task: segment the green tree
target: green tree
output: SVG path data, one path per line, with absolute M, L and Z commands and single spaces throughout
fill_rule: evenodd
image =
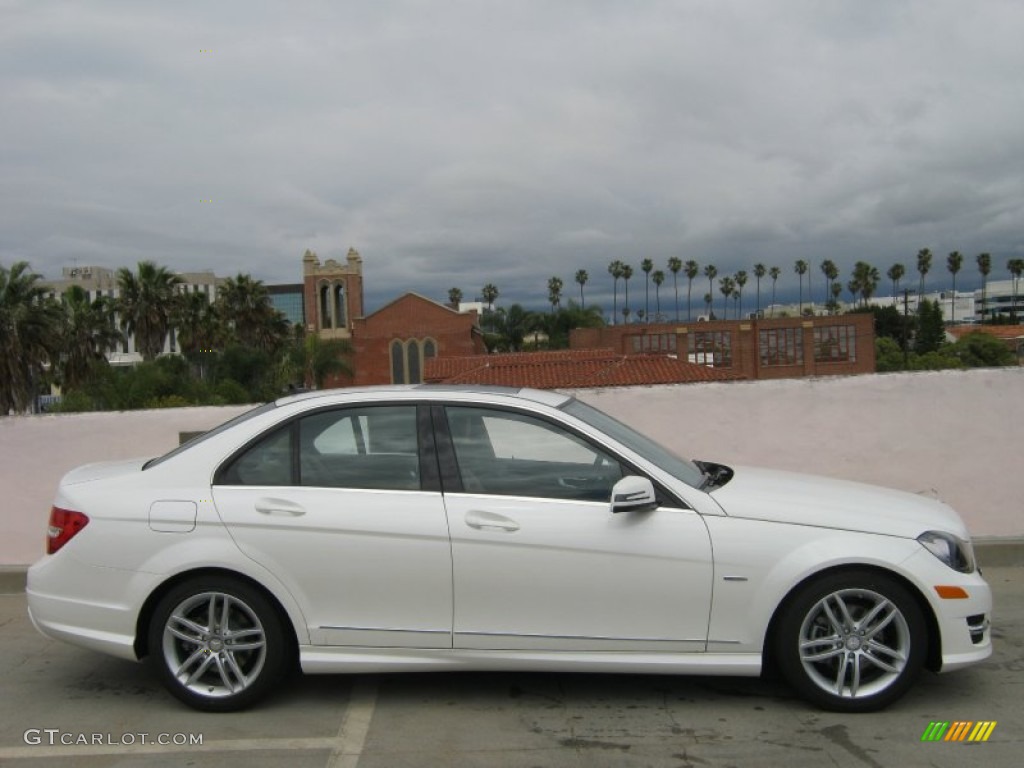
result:
M 122 329 L 134 336 L 136 349 L 145 360 L 153 360 L 162 352 L 169 331 L 177 300 L 177 288 L 183 280 L 164 267 L 158 266 L 152 261 L 138 262 L 136 274 L 125 268 L 118 269 L 117 277 L 119 296 L 115 303 L 115 309 L 119 315 Z
M 617 322 L 617 284 L 619 279 L 623 277 L 623 273 L 624 265 L 622 261 L 615 259 L 608 266 L 608 271 L 613 279 L 613 305 L 612 320 L 613 324 Z
M 55 303 L 47 299 L 45 290 L 39 283 L 41 276 L 30 271 L 29 265 L 22 261 L 13 264 L 9 270 L 0 265 L 0 416 L 5 416 L 12 411 L 19 413 L 30 408 L 46 373 L 46 367 L 56 359 L 60 344 L 59 332 L 60 310 Z
M 716 276 L 717 278 L 718 270 L 714 265 L 709 264 L 704 267 L 703 274 L 709 281 L 709 290 L 706 296 L 713 296 L 713 281 Z M 713 314 L 712 301 L 707 300 L 709 318 Z
M 483 286 L 482 295 L 483 300 L 487 305 L 488 310 L 493 310 L 493 305 L 499 295 L 499 290 L 493 283 L 488 283 Z
M 905 266 L 899 262 L 891 266 L 887 272 L 887 276 L 892 283 L 893 289 L 893 305 L 895 306 L 899 289 L 899 284 L 906 272 Z
M 728 319 L 727 303 L 729 298 L 731 298 L 735 289 L 735 282 L 733 277 L 729 276 L 725 276 L 719 280 L 720 291 L 723 296 L 723 319 L 726 320 Z
M 651 279 L 655 286 L 656 290 L 656 322 L 661 322 L 660 299 L 660 288 L 665 280 L 665 273 L 661 270 L 656 270 L 651 274 Z
M 743 289 L 748 281 L 748 276 L 745 270 L 738 271 L 734 277 L 736 287 L 734 292 L 738 302 L 738 308 L 737 319 L 742 318 L 742 295 Z
M 457 287 L 453 287 L 448 290 L 448 305 L 453 309 L 457 311 L 463 299 L 463 293 L 461 289 Z
M 580 287 L 581 307 L 585 307 L 584 291 L 584 287 L 589 279 L 588 271 L 581 269 L 575 273 L 575 281 Z
M 677 257 L 670 257 L 667 262 L 668 271 L 673 275 L 674 299 L 674 313 L 676 322 L 679 322 L 679 308 L 678 285 L 678 273 L 683 269 L 683 263 L 681 259 Z
M 904 370 L 904 355 L 898 343 L 893 339 L 889 337 L 877 337 L 875 341 L 876 359 L 876 372 L 881 373 L 899 371 Z
M 767 267 L 762 263 L 756 263 L 754 266 L 754 272 L 756 283 L 756 316 L 761 317 L 760 300 L 760 283 L 767 273 Z
M 195 368 L 198 378 L 202 380 L 206 378 L 208 365 L 223 348 L 226 341 L 226 333 L 216 304 L 209 301 L 208 296 L 204 293 L 193 292 L 180 296 L 171 320 L 177 331 L 177 339 L 183 355 Z
M 941 309 L 937 303 L 922 298 L 918 307 L 918 327 L 914 345 L 914 351 L 919 354 L 925 354 L 929 352 L 937 352 L 945 343 L 945 332 Z
M 983 367 L 1010 366 L 1016 364 L 1016 357 L 1007 345 L 1001 340 L 981 331 L 975 331 L 965 335 L 949 347 L 949 353 L 957 358 L 967 367 Z
M 920 274 L 919 291 L 919 303 L 924 297 L 924 292 L 925 278 L 931 267 L 933 256 L 929 248 L 924 248 L 919 250 L 917 257 L 917 270 Z
M 952 290 L 950 303 L 951 307 L 951 323 L 955 323 L 956 278 L 957 274 L 961 269 L 963 264 L 963 255 L 958 251 L 952 251 L 947 258 L 947 267 L 952 276 Z
M 514 304 L 506 308 L 502 307 L 495 312 L 494 323 L 495 332 L 498 338 L 496 345 L 496 350 L 508 352 L 518 352 L 522 350 L 526 335 L 536 327 L 537 322 L 535 314 L 526 310 L 520 304 Z
M 107 365 L 106 353 L 114 350 L 123 340 L 123 335 L 116 327 L 109 299 L 101 296 L 90 301 L 88 292 L 78 285 L 72 285 L 63 293 L 61 306 L 60 351 L 56 366 L 59 381 L 65 390 L 78 390 L 89 380 L 96 368 Z
M 560 306 L 563 286 L 563 282 L 561 278 L 554 276 L 548 279 L 548 300 L 552 307 L 552 314 Z
M 228 278 L 218 292 L 217 311 L 226 333 L 230 339 L 244 346 L 262 350 L 274 355 L 281 349 L 288 337 L 288 324 L 282 313 L 274 308 L 265 285 L 247 274 L 239 274 L 234 278 Z
M 687 318 L 688 322 L 692 320 L 691 303 L 692 281 L 699 276 L 699 266 L 697 262 L 693 260 L 687 260 L 684 266 L 684 272 L 688 280 L 687 299 Z M 677 313 L 678 315 L 678 306 Z
M 649 258 L 644 258 L 641 262 L 641 268 L 645 275 L 645 302 L 644 311 L 645 317 L 649 317 L 649 298 L 650 276 L 654 266 L 653 260 Z
M 839 270 L 834 261 L 827 259 L 820 264 L 821 270 L 826 278 L 828 294 L 832 297 L 830 301 L 830 307 L 833 313 L 837 311 L 838 307 L 838 295 L 834 289 L 835 283 L 839 275 Z M 839 292 L 841 295 L 841 286 Z
M 628 323 L 629 308 L 629 295 L 628 291 L 629 287 L 629 281 L 634 273 L 632 266 L 627 264 L 623 264 L 622 271 L 622 276 L 624 283 L 624 297 L 625 309 L 627 310 L 624 315 Z
M 859 261 L 855 265 L 853 275 L 863 302 L 863 306 L 867 306 L 868 302 L 874 294 L 880 281 L 880 274 L 877 268 L 867 262 Z
M 323 388 L 329 376 L 338 375 L 354 376 L 354 369 L 352 364 L 353 348 L 349 340 L 337 339 L 325 340 L 315 333 L 307 333 L 296 339 L 293 343 L 288 356 L 289 367 L 287 380 L 293 381 L 297 378 L 307 387 Z
M 772 307 L 770 312 L 770 316 L 774 316 L 774 310 L 776 298 L 776 287 L 777 281 L 781 274 L 781 268 L 774 266 L 769 269 L 768 274 L 772 281 Z
M 794 270 L 798 275 L 799 285 L 799 302 L 798 315 L 803 316 L 802 297 L 803 275 L 808 272 L 808 264 L 804 259 L 799 259 L 795 261 Z
M 548 349 L 563 349 L 569 347 L 570 332 L 576 328 L 586 328 L 603 327 L 605 323 L 600 308 L 595 307 L 585 308 L 570 300 L 567 307 L 559 307 L 556 312 L 546 314 L 537 317 L 540 327 L 548 337 Z
M 988 307 L 987 302 L 987 287 L 988 275 L 990 274 L 992 266 L 992 258 L 990 253 L 984 252 L 978 254 L 976 258 L 977 265 L 982 278 L 982 301 L 981 322 L 985 321 Z

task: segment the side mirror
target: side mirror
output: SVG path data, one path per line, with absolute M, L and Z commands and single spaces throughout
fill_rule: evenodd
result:
M 655 510 L 659 506 L 652 483 L 648 478 L 636 476 L 627 476 L 618 481 L 612 488 L 611 499 L 611 513 L 634 512 L 646 512 Z

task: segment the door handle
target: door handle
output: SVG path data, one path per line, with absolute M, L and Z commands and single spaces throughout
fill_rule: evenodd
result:
M 302 506 L 284 499 L 274 498 L 259 498 L 255 504 L 255 510 L 261 514 L 272 515 L 280 515 L 299 516 L 304 515 L 306 511 Z
M 472 510 L 465 515 L 465 522 L 469 527 L 480 530 L 486 529 L 499 530 L 510 532 L 519 530 L 519 524 L 505 516 L 489 512 L 478 510 Z

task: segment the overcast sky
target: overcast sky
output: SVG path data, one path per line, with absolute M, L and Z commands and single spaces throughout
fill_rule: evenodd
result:
M 634 265 L 631 299 L 643 288 L 639 260 L 650 256 L 661 269 L 671 255 L 717 265 L 720 276 L 761 262 L 783 268 L 778 292 L 796 295 L 795 259 L 812 261 L 816 296 L 825 290 L 818 263 L 831 257 L 846 276 L 858 258 L 885 269 L 901 260 L 916 283 L 915 254 L 924 246 L 937 254 L 929 284 L 948 285 L 945 256 L 956 248 L 967 256 L 959 284 L 977 284 L 976 253 L 992 252 L 995 278 L 1005 279 L 1007 258 L 1024 256 L 1024 3 L 1014 0 L 683 0 L 672 2 L 582 0 L 271 2 L 209 0 L 190 2 L 0 0 L 0 265 L 24 259 L 48 278 L 73 264 L 118 267 L 149 258 L 179 271 L 210 268 L 223 275 L 245 271 L 266 282 L 299 282 L 304 249 L 341 260 L 350 246 L 362 252 L 370 309 L 409 289 L 443 300 L 452 285 L 472 299 L 486 281 L 498 285 L 502 302 L 545 303 L 547 278 L 560 275 L 573 296 L 575 270 L 589 270 L 588 301 L 611 303 L 607 264 L 616 257 Z

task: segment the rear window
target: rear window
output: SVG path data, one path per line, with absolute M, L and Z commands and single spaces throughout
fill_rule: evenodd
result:
M 141 469 L 145 470 L 151 468 L 201 443 L 210 438 L 220 434 L 235 426 L 272 410 L 277 407 L 276 402 L 270 402 L 245 412 L 182 444 L 162 456 L 147 461 Z

